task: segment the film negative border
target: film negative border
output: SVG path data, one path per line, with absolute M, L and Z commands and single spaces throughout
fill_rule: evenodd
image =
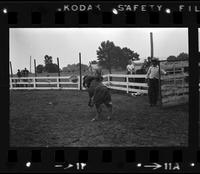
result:
M 68 2 L 67 4 L 61 3 L 49 3 L 47 8 L 44 3 L 40 4 L 34 3 L 34 5 L 30 5 L 30 3 L 25 3 L 22 5 L 16 3 L 14 6 L 10 3 L 7 4 L 1 7 L 1 13 L 5 14 L 8 18 L 8 24 L 13 28 L 16 24 L 18 28 L 24 26 L 32 27 L 43 26 L 47 27 L 52 25 L 55 27 L 77 27 L 77 25 L 80 27 L 102 26 L 107 27 L 118 27 L 122 26 L 129 27 L 129 26 L 133 27 L 142 26 L 155 27 L 159 26 L 178 27 L 182 27 L 190 25 L 196 25 L 200 24 L 200 11 L 198 3 L 190 3 L 186 5 L 181 3 L 176 4 L 174 3 L 153 3 L 151 4 L 143 2 L 128 3 L 103 3 L 79 3 L 81 2 L 72 3 Z M 153 4 L 154 7 L 150 8 Z
M 119 11 L 119 4 L 133 4 L 129 2 L 117 3 L 111 3 L 93 2 L 89 3 L 73 2 L 68 2 L 69 6 L 67 8 L 65 3 L 2 3 L 0 4 L 1 14 L 0 13 L 1 31 L 4 35 L 2 38 L 0 51 L 1 55 L 8 57 L 8 45 L 9 27 L 69 27 L 187 27 L 189 30 L 189 54 L 192 58 L 190 59 L 189 64 L 192 69 L 190 69 L 190 95 L 189 111 L 190 115 L 189 120 L 189 147 L 169 147 L 163 148 L 159 147 L 129 148 L 111 148 L 107 147 L 103 148 L 22 148 L 9 148 L 8 134 L 2 133 L 6 130 L 2 129 L 1 134 L 5 140 L 2 144 L 1 153 L 4 158 L 1 158 L 0 165 L 2 170 L 17 171 L 23 170 L 30 171 L 42 170 L 45 171 L 82 171 L 93 172 L 97 171 L 101 172 L 108 171 L 106 172 L 123 171 L 128 172 L 149 171 L 156 170 L 169 172 L 177 170 L 177 163 L 180 164 L 180 171 L 191 171 L 196 172 L 200 171 L 200 153 L 198 145 L 199 138 L 198 131 L 198 101 L 199 94 L 198 91 L 198 70 L 197 72 L 199 55 L 198 50 L 198 28 L 200 28 L 200 4 L 197 2 L 189 3 L 168 3 L 160 2 L 151 4 L 156 5 L 161 4 L 165 10 L 159 11 L 151 8 L 144 11 L 131 11 L 127 10 L 123 11 Z M 0 94 L 7 100 L 8 88 L 8 59 L 3 59 L 1 70 L 1 87 Z M 3 103 L 2 111 L 8 113 L 9 100 Z M 82 3 L 87 9 L 91 3 L 94 10 L 80 11 Z M 150 3 L 148 2 L 134 2 L 138 7 Z M 2 117 L 1 120 L 1 125 L 5 125 L 9 118 Z M 179 9 L 182 5 L 182 10 Z M 7 132 L 10 131 L 6 128 Z
M 48 149 L 38 150 L 21 149 L 13 150 L 8 150 L 8 160 L 6 168 L 12 171 L 16 170 L 21 169 L 29 171 L 34 171 L 39 169 L 43 171 L 47 170 L 54 171 L 83 171 L 92 172 L 99 171 L 97 172 L 110 171 L 125 171 L 123 172 L 133 171 L 137 172 L 138 171 L 158 170 L 159 172 L 168 171 L 166 172 L 181 171 L 199 171 L 200 167 L 200 150 L 196 153 L 183 149 L 173 148 L 169 154 L 169 151 L 164 149 L 154 150 L 153 148 L 149 149 L 139 148 L 130 148 L 119 151 L 117 148 L 109 148 L 100 150 L 100 149 L 97 150 L 93 148 L 89 150 L 85 149 L 78 150 L 78 152 L 76 148 L 72 148 L 65 150 L 61 149 L 57 150 Z M 194 155 L 194 158 L 188 158 L 191 154 Z

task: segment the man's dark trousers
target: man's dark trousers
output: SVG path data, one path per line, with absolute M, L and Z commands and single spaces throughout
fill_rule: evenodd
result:
M 159 94 L 159 80 L 155 78 L 153 79 L 149 79 L 148 84 L 149 87 L 148 90 L 149 101 L 151 105 L 156 105 L 157 103 L 158 98 Z

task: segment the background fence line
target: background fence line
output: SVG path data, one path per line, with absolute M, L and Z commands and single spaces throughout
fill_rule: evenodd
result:
M 127 93 L 131 92 L 142 93 L 147 94 L 148 92 L 148 87 L 146 82 L 145 81 L 146 74 L 140 75 L 136 74 L 130 75 L 123 74 L 125 75 L 117 74 L 106 74 L 108 75 L 104 75 L 104 79 L 105 78 L 109 79 L 106 81 L 105 79 L 104 84 L 107 86 L 111 89 L 119 90 L 124 91 L 128 92 Z
M 78 90 L 79 88 L 79 79 L 78 77 L 77 82 L 73 82 L 70 80 L 71 78 L 70 76 L 66 76 L 64 77 L 21 77 L 19 78 L 15 77 L 11 77 L 10 80 L 10 89 L 14 89 L 16 90 L 21 89 L 19 90 L 24 89 L 26 90 L 33 89 L 70 89 Z
M 64 76 L 60 77 L 19 77 L 21 78 L 15 77 L 10 77 L 10 89 L 18 90 L 25 89 L 25 90 L 32 89 L 67 89 L 65 90 L 70 89 L 79 90 L 80 88 L 80 78 L 81 77 L 77 76 L 78 77 L 76 82 L 72 82 L 71 77 L 72 76 Z M 108 74 L 103 76 L 104 80 L 103 82 L 108 88 L 113 89 L 120 90 L 128 92 L 136 92 L 147 93 L 147 89 L 148 87 L 146 83 L 144 82 L 143 83 L 137 82 L 129 82 L 132 77 L 133 81 L 136 81 L 136 79 L 141 79 L 145 81 L 145 75 L 130 75 L 112 74 Z M 82 83 L 82 89 L 85 89 Z
M 15 77 L 10 77 L 10 89 L 16 89 L 14 90 L 23 89 L 70 89 L 79 90 L 80 88 L 80 78 L 81 77 L 77 76 L 78 78 L 77 82 L 71 82 L 71 76 L 53 77 L 49 76 L 51 77 L 19 77 L 21 78 Z M 147 93 L 147 89 L 148 87 L 146 83 L 144 82 L 130 82 L 129 80 L 130 78 L 137 79 L 141 79 L 145 80 L 145 75 L 129 75 L 123 74 L 125 75 L 117 74 L 106 74 L 108 75 L 103 75 L 104 79 L 103 83 L 108 87 L 112 89 L 120 90 L 128 92 L 136 92 Z M 162 79 L 164 80 L 167 78 L 173 78 L 171 74 L 167 76 L 163 76 Z M 175 77 L 178 78 L 185 76 L 180 74 Z M 67 85 L 71 85 L 74 87 L 71 87 L 67 86 Z M 199 92 L 200 90 L 200 82 L 199 84 Z M 42 85 L 48 85 L 46 86 L 40 86 Z M 83 87 L 82 85 L 82 89 L 86 89 Z M 66 86 L 60 86 L 62 85 L 66 85 Z

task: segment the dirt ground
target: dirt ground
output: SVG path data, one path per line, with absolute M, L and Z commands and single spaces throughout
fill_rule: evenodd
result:
M 81 146 L 88 147 L 107 146 L 111 147 L 124 146 L 132 146 L 136 147 L 149 146 L 188 146 L 188 106 L 184 105 L 173 107 L 149 107 L 147 96 L 140 96 L 134 97 L 126 94 L 112 92 L 113 110 L 113 116 L 111 120 L 106 120 L 107 111 L 105 107 L 103 107 L 103 113 L 101 119 L 95 122 L 91 122 L 91 120 L 95 115 L 95 108 L 90 108 L 87 106 L 88 100 L 88 95 L 86 91 L 56 90 L 25 91 L 10 91 L 10 145 L 14 147 L 74 147 Z

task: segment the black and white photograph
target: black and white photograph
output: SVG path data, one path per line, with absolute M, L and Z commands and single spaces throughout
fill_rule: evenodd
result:
M 199 71 L 198 69 L 199 75 L 198 73 L 199 81 L 199 106 L 200 104 L 200 57 L 199 57 L 198 61 L 198 65 Z M 199 56 L 200 54 L 200 28 L 198 28 L 198 46 Z M 199 128 L 199 133 L 200 131 L 200 121 L 198 122 Z M 200 109 L 199 111 L 199 119 L 200 117 Z M 200 142 L 200 138 L 199 137 L 199 142 Z M 199 144 L 200 147 L 200 143 Z
M 9 143 L 11 147 L 173 147 L 177 146 L 188 147 L 189 103 L 189 79 L 188 28 L 182 28 L 9 28 L 9 51 L 10 103 L 9 108 L 10 112 L 9 119 Z

